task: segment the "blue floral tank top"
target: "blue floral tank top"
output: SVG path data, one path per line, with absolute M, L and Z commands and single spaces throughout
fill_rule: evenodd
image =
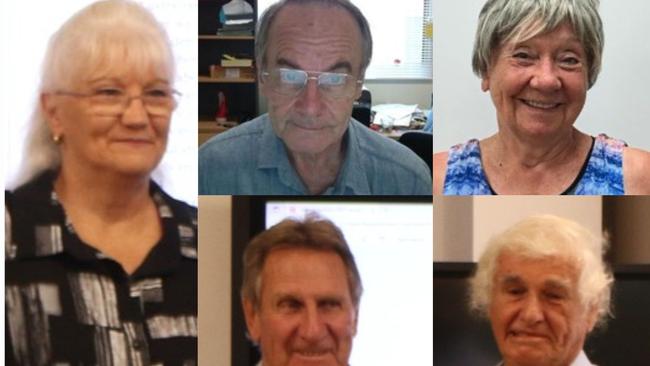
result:
M 573 184 L 562 194 L 581 195 L 624 195 L 624 188 L 622 164 L 622 157 L 623 149 L 626 145 L 623 141 L 609 137 L 603 133 L 594 138 L 590 153 L 584 165 Z M 489 184 L 481 163 L 481 156 L 478 139 L 472 139 L 466 143 L 456 145 L 450 148 L 444 185 L 443 194 L 448 195 L 492 195 L 496 194 Z

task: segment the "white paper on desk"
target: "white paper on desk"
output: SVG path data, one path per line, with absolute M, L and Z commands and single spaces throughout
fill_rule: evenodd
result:
M 372 107 L 372 110 L 376 112 L 374 123 L 384 126 L 403 127 L 409 127 L 412 115 L 417 109 L 418 105 L 392 104 L 380 104 Z

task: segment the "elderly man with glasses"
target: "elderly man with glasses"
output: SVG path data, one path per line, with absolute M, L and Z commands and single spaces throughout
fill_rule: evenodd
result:
M 426 164 L 407 148 L 376 133 L 351 118 L 353 102 L 360 96 L 365 71 L 372 55 L 372 40 L 367 20 L 349 0 L 283 0 L 271 6 L 261 17 L 255 45 L 261 92 L 268 100 L 268 113 L 217 136 L 202 146 L 199 151 L 199 194 L 272 194 L 295 195 L 305 194 L 360 195 L 405 195 L 432 194 L 431 175 Z

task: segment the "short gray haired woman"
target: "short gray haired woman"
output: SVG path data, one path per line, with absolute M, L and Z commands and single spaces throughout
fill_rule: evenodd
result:
M 480 13 L 472 61 L 474 72 L 482 79 L 481 88 L 490 92 L 497 114 L 498 133 L 482 140 L 475 139 L 451 147 L 449 151 L 434 154 L 434 193 L 451 195 L 540 194 L 614 195 L 625 194 L 650 194 L 650 153 L 629 147 L 622 141 L 603 134 L 594 137 L 581 132 L 573 126 L 585 103 L 587 90 L 596 82 L 601 65 L 604 37 L 602 24 L 598 11 L 599 0 L 488 0 Z
M 577 223 L 563 218 L 549 215 L 541 215 L 524 219 L 491 239 L 481 256 L 471 284 L 470 306 L 474 311 L 490 320 L 494 337 L 506 365 L 516 364 L 555 365 L 591 365 L 582 350 L 587 335 L 599 324 L 604 323 L 609 312 L 610 296 L 613 278 L 603 259 L 605 241 Z
M 33 365 L 70 364 L 122 365 L 132 364 L 196 364 L 196 252 L 196 209 L 167 195 L 150 177 L 165 152 L 171 116 L 176 106 L 173 56 L 166 32 L 149 11 L 131 0 L 104 0 L 91 4 L 74 15 L 52 36 L 44 61 L 38 104 L 32 117 L 20 187 L 5 192 L 6 212 L 6 351 L 8 364 Z

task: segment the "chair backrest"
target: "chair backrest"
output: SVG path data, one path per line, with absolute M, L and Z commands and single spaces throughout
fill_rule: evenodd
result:
M 433 153 L 432 140 L 432 134 L 416 131 L 409 131 L 401 135 L 398 141 L 416 153 L 419 157 L 425 161 L 429 168 L 432 173 L 432 157 Z
M 371 111 L 372 104 L 371 99 L 371 94 L 369 90 L 363 89 L 360 97 L 355 101 L 353 106 L 352 117 L 363 124 L 367 127 L 370 127 Z

